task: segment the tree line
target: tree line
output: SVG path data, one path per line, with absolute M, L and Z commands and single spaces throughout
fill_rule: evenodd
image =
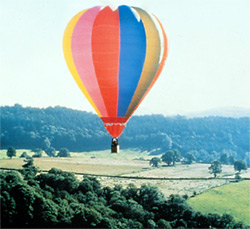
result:
M 1 209 L 2 227 L 19 228 L 112 228 L 223 228 L 247 228 L 243 223 L 235 221 L 231 215 L 225 214 L 221 216 L 214 214 L 206 215 L 195 211 L 186 203 L 187 196 L 172 195 L 165 197 L 156 187 L 148 185 L 143 185 L 139 188 L 132 184 L 125 187 L 118 185 L 111 187 L 102 186 L 97 179 L 93 177 L 85 176 L 79 181 L 74 174 L 53 168 L 47 173 L 40 173 L 38 168 L 34 166 L 32 157 L 25 161 L 23 168 L 20 172 L 14 171 L 10 172 L 2 171 L 0 173 L 1 195 L 0 193 Z
M 146 150 L 153 155 L 162 154 L 169 150 L 179 150 L 186 157 L 188 153 L 192 152 L 198 162 L 205 162 L 210 163 L 220 157 L 222 153 L 227 153 L 228 157 L 231 156 L 238 160 L 243 160 L 249 157 L 249 153 L 250 143 L 249 139 L 250 117 L 240 118 L 210 117 L 200 118 L 187 118 L 182 116 L 166 117 L 162 115 L 145 115 L 132 117 L 128 123 L 126 128 L 119 141 L 122 149 L 134 148 L 142 151 Z M 87 112 L 58 107 L 42 109 L 29 107 L 25 108 L 17 104 L 11 107 L 7 106 L 1 107 L 1 146 L 6 149 L 11 146 L 21 149 L 43 149 L 53 153 L 53 149 L 58 150 L 65 147 L 74 152 L 87 151 L 109 149 L 111 138 L 105 129 L 102 122 L 97 115 Z
M 163 162 L 168 166 L 175 166 L 176 162 L 180 162 L 183 164 L 192 164 L 196 159 L 194 155 L 191 152 L 187 153 L 186 158 L 183 158 L 178 150 L 170 150 L 165 153 L 160 156 L 162 157 L 152 157 L 148 164 L 152 166 L 153 167 L 159 167 L 162 162 Z M 216 179 L 218 173 L 219 175 L 222 171 L 222 164 L 233 165 L 235 170 L 238 171 L 235 175 L 235 178 L 240 179 L 241 179 L 240 174 L 241 170 L 247 170 L 247 166 L 246 161 L 240 160 L 236 160 L 232 157 L 229 157 L 232 160 L 228 160 L 228 156 L 225 152 L 224 154 L 221 155 L 220 160 L 214 160 L 211 164 L 209 168 L 209 173 L 213 174 Z
M 45 149 L 45 153 L 50 157 L 70 157 L 70 151 L 66 148 L 61 148 L 57 154 L 55 150 L 55 149 L 51 147 Z M 9 147 L 7 151 L 6 152 L 7 156 L 11 159 L 13 158 L 11 157 L 16 157 L 16 149 L 13 147 Z M 39 149 L 35 149 L 31 151 L 34 153 L 32 156 L 33 157 L 37 157 L 35 158 L 42 157 L 43 150 L 42 152 L 42 150 L 38 148 Z M 20 156 L 20 158 L 25 158 L 27 159 L 32 157 L 30 156 L 28 155 L 26 151 L 24 151 Z

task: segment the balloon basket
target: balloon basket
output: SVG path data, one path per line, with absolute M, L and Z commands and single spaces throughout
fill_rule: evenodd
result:
M 117 146 L 111 146 L 111 153 L 119 153 L 120 149 L 119 145 L 115 145 Z

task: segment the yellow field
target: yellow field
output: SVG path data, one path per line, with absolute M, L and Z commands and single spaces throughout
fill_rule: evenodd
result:
M 90 159 L 88 158 L 51 158 L 45 157 L 47 158 L 34 158 L 34 164 L 42 170 L 48 170 L 54 167 L 55 168 L 61 169 L 65 171 L 81 173 L 95 174 L 112 175 L 118 175 L 137 172 L 142 170 L 145 167 L 149 167 L 147 161 L 131 161 L 112 159 L 108 160 L 97 158 Z M 24 159 L 18 158 L 10 159 L 5 159 L 1 161 L 1 167 L 6 168 L 14 168 L 21 169 L 24 163 Z
M 119 175 L 123 174 L 139 172 L 144 168 L 149 168 L 149 161 L 132 160 L 138 158 L 138 156 L 148 158 L 147 154 L 139 154 L 134 151 L 123 151 L 119 154 L 112 154 L 108 151 L 87 152 L 83 153 L 71 153 L 71 157 L 67 158 L 61 158 L 59 157 L 51 158 L 47 156 L 43 152 L 43 157 L 39 158 L 34 158 L 34 164 L 42 170 L 48 170 L 54 167 L 61 169 L 65 171 L 83 173 L 93 174 L 114 175 Z M 31 156 L 35 153 L 30 152 L 30 150 L 17 150 L 17 155 L 10 160 L 6 155 L 6 150 L 0 150 L 0 156 L 1 160 L 0 167 L 6 168 L 10 168 L 21 169 L 24 162 L 24 158 L 19 158 L 24 151 Z

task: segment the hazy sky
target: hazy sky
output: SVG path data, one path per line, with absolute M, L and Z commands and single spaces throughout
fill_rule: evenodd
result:
M 131 1 L 63 0 L 0 0 L 0 13 L 1 17 L 0 24 L 1 31 L 0 42 L 0 75 L 1 79 L 0 90 L 0 105 L 12 105 L 18 103 L 24 106 L 45 107 L 58 105 L 81 110 L 94 111 L 72 78 L 64 59 L 62 47 L 62 40 L 65 27 L 72 17 L 81 10 L 95 6 L 115 3 L 138 6 L 154 13 L 162 23 L 168 36 L 170 51 L 163 71 L 159 79 L 138 109 L 135 114 L 143 114 L 160 113 L 168 115 L 175 114 L 180 114 L 220 107 L 250 107 L 250 0 L 135 0 Z

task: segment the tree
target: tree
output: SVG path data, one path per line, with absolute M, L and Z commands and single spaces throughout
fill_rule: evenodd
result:
M 171 229 L 172 229 L 172 228 L 171 224 L 167 221 L 163 219 L 160 219 L 160 221 L 159 219 L 157 223 L 158 227 L 158 228 Z
M 20 158 L 25 158 L 29 157 L 27 153 L 24 151 L 20 156 Z
M 171 164 L 174 160 L 174 153 L 171 149 L 170 151 L 167 151 L 164 155 L 163 154 L 161 158 L 163 162 L 165 162 L 169 167 Z
M 16 155 L 16 149 L 13 147 L 9 147 L 7 151 L 7 156 L 10 157 L 11 160 L 13 156 L 14 158 Z
M 179 151 L 175 149 L 176 150 L 173 150 L 174 155 L 173 156 L 173 165 L 175 165 L 175 161 L 176 162 L 180 161 L 181 157 L 181 155 Z
M 250 167 L 250 152 L 246 152 L 245 154 L 245 158 L 244 159 L 246 162 L 247 167 Z
M 247 167 L 245 162 L 241 160 L 237 160 L 239 161 L 235 161 L 234 164 L 234 169 L 238 171 L 239 171 L 240 174 L 241 170 L 247 170 Z
M 38 148 L 39 149 L 35 149 L 33 150 L 34 154 L 32 157 L 42 157 L 42 150 Z
M 171 137 L 170 137 L 166 134 L 161 133 L 162 139 L 161 137 L 162 141 L 160 145 L 161 145 L 160 149 L 163 151 L 172 149 L 171 148 L 173 143 Z
M 217 177 L 217 173 L 218 174 L 222 172 L 222 167 L 220 162 L 218 161 L 214 161 L 208 169 L 209 169 L 209 173 L 214 174 L 215 179 Z
M 150 218 L 147 222 L 147 228 L 156 228 L 156 223 L 151 219 Z
M 43 141 L 42 145 L 43 143 L 43 149 L 45 149 L 45 150 L 51 147 L 51 143 L 49 139 L 46 137 Z
M 231 155 L 230 157 L 229 155 L 228 161 L 230 165 L 234 165 L 235 159 L 233 158 L 235 157 Z
M 153 167 L 158 167 L 160 162 L 161 162 L 161 159 L 158 157 L 154 157 L 150 160 L 149 164 Z
M 21 172 L 26 180 L 28 180 L 35 177 L 39 170 L 38 167 L 34 166 L 34 160 L 33 158 L 28 156 L 24 161 L 25 163 L 26 164 L 22 165 L 23 169 Z
M 196 160 L 196 159 L 193 153 L 192 152 L 188 152 L 186 156 L 187 161 L 185 162 L 188 164 L 192 164 L 192 162 Z
M 28 158 L 23 161 L 26 162 L 22 167 L 25 168 L 32 166 L 34 166 L 34 159 L 32 158 Z
M 70 153 L 68 149 L 66 148 L 61 148 L 58 154 L 57 153 L 57 157 L 70 157 Z
M 55 148 L 51 147 L 48 147 L 50 148 L 45 149 L 45 153 L 50 157 L 55 157 L 56 153 L 56 152 Z
M 223 164 L 228 164 L 229 160 L 228 155 L 227 153 L 222 153 L 220 157 L 220 162 Z

